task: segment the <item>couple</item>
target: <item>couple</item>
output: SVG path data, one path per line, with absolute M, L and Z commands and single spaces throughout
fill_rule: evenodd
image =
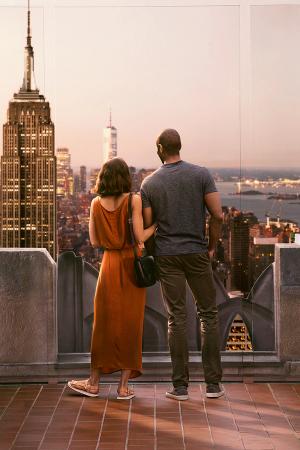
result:
M 177 130 L 167 129 L 157 139 L 157 153 L 163 165 L 143 181 L 140 195 L 130 195 L 131 179 L 127 164 L 121 158 L 114 158 L 106 162 L 100 171 L 96 186 L 98 196 L 92 199 L 89 228 L 91 245 L 105 248 L 94 299 L 94 318 L 91 348 L 91 372 L 89 380 L 70 380 L 67 385 L 76 392 L 93 397 L 98 395 L 100 374 L 121 371 L 116 399 L 128 400 L 134 397 L 134 391 L 128 387 L 128 380 L 142 374 L 142 339 L 146 289 L 137 287 L 134 278 L 134 256 L 128 229 L 128 202 L 132 201 L 132 220 L 137 249 L 141 252 L 144 244 L 155 232 L 155 256 L 164 302 L 168 315 L 168 335 L 173 371 L 172 377 L 173 389 L 165 395 L 176 400 L 187 400 L 189 376 L 188 367 L 188 349 L 186 333 L 186 281 L 193 294 L 201 324 L 202 357 L 206 386 L 206 396 L 212 398 L 220 397 L 224 393 L 220 384 L 222 373 L 220 357 L 218 323 L 215 288 L 213 282 L 211 262 L 219 236 L 222 219 L 221 201 L 212 177 L 206 168 L 184 162 L 180 157 L 181 140 Z M 208 244 L 205 238 L 205 207 L 210 214 Z

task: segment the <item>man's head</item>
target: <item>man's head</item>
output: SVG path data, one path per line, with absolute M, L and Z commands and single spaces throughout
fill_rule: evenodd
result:
M 178 156 L 181 148 L 181 141 L 179 133 L 173 129 L 166 129 L 161 133 L 156 142 L 158 155 L 163 162 L 170 157 Z

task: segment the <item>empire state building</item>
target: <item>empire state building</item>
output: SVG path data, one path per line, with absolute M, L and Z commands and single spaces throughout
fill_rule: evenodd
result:
M 3 155 L 1 159 L 0 208 L 0 247 L 41 247 L 46 248 L 54 259 L 56 258 L 56 158 L 54 152 L 54 125 L 51 120 L 49 103 L 36 87 L 34 73 L 34 53 L 31 41 L 30 16 L 30 6 L 28 0 L 27 27 L 27 43 L 25 49 L 24 72 L 23 83 L 18 93 L 14 94 L 13 99 L 9 102 L 7 120 L 3 127 Z

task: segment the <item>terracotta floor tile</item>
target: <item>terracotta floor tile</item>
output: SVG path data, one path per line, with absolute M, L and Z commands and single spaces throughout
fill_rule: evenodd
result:
M 98 422 L 78 422 L 73 436 L 73 440 L 93 440 L 94 438 L 96 441 L 99 435 L 100 427 L 100 423 Z
M 52 415 L 54 410 L 54 408 L 52 407 L 45 407 L 47 406 L 41 407 L 36 407 L 34 406 L 31 410 L 29 416 L 31 417 L 35 416 L 36 417 L 47 417 Z
M 16 433 L 19 429 L 22 423 L 22 421 L 2 421 L 0 424 L 0 437 L 2 434 L 11 433 Z
M 6 432 L 8 433 L 0 433 L 0 449 L 3 450 L 1 449 L 7 450 L 15 439 L 16 433 Z
M 125 446 L 124 447 L 124 442 L 123 444 L 111 443 L 105 444 L 107 443 L 102 443 L 101 440 L 98 449 L 101 450 L 124 450 Z
M 43 443 L 39 450 L 67 450 L 68 448 L 68 443 L 62 443 L 64 442 L 56 443 L 52 443 L 46 442 L 44 445 Z
M 71 423 L 65 423 L 63 422 L 59 423 L 55 422 L 57 423 L 51 423 L 48 429 L 47 430 L 47 434 L 50 433 L 71 433 L 74 427 L 75 422 Z
M 147 439 L 149 440 L 154 439 L 154 433 L 153 431 L 151 432 L 143 432 L 145 433 L 139 432 L 130 432 L 129 434 L 129 438 L 130 440 L 143 439 Z
M 211 442 L 211 440 L 193 440 L 195 441 L 191 441 L 185 442 L 185 448 L 188 449 L 195 449 L 200 450 L 209 448 L 210 450 L 214 450 L 215 448 Z
M 127 449 L 137 450 L 141 449 L 142 450 L 154 450 L 154 443 L 149 443 L 147 444 L 136 444 L 138 445 L 132 444 L 128 444 Z
M 170 447 L 172 447 L 172 450 L 183 450 L 184 448 L 182 443 L 182 445 L 178 445 L 178 443 L 170 440 L 170 441 L 163 444 L 157 443 L 157 449 L 160 450 L 170 450 Z
M 154 441 L 154 436 L 150 437 L 152 438 L 138 438 L 134 439 L 130 438 L 128 440 L 128 444 L 131 445 L 153 445 Z
M 15 442 L 15 444 L 20 445 L 25 445 L 29 444 L 38 443 L 41 441 L 44 434 L 45 433 L 37 433 L 35 432 L 23 433 L 24 432 L 20 433 Z
M 70 448 L 69 446 L 68 450 L 95 450 L 95 444 L 91 444 L 87 443 L 90 441 L 81 441 L 81 444 L 79 441 L 75 446 L 74 443 L 71 443 Z
M 273 444 L 271 440 L 268 436 L 269 435 L 262 436 L 253 432 L 254 433 L 241 433 L 241 435 L 245 448 L 251 450 L 262 450 L 273 449 Z
M 19 445 L 14 445 L 12 448 L 12 450 L 38 450 L 39 444 L 35 444 L 37 445 L 25 445 L 27 446 Z
M 279 437 L 275 437 L 271 436 L 270 438 L 274 446 L 274 450 L 299 450 L 300 448 L 300 440 L 295 437 L 282 437 L 284 438 Z

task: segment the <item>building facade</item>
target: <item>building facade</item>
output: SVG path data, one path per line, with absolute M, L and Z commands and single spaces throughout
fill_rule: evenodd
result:
M 76 194 L 80 193 L 81 189 L 80 182 L 80 175 L 76 173 L 75 175 L 74 173 L 74 184 L 73 188 L 74 194 Z
M 250 229 L 249 222 L 244 214 L 240 213 L 234 217 L 232 217 L 230 221 L 229 242 L 229 257 L 231 264 L 231 288 L 242 292 L 246 292 L 249 290 L 248 269 L 249 240 L 250 233 L 249 232 Z
M 89 192 L 93 192 L 94 189 L 97 181 L 100 170 L 100 168 L 94 168 L 90 170 L 89 179 Z
M 9 102 L 7 120 L 3 127 L 3 153 L 1 160 L 0 209 L 1 223 L 0 230 L 0 247 L 42 247 L 47 249 L 53 258 L 56 258 L 56 158 L 54 152 L 54 125 L 51 119 L 50 105 L 40 93 L 35 84 L 34 71 L 34 54 L 31 42 L 30 17 L 30 9 L 28 9 L 27 21 L 27 44 L 25 48 L 25 62 L 23 83 L 18 93 L 14 94 L 13 99 Z
M 249 283 L 251 287 L 257 279 L 261 274 L 268 266 L 274 262 L 275 244 L 278 243 L 278 237 L 254 237 L 250 244 L 249 259 Z
M 80 166 L 80 192 L 84 193 L 86 192 L 87 184 L 87 171 L 86 166 Z
M 57 164 L 57 196 L 62 197 L 68 196 L 73 194 L 73 172 L 71 168 L 71 156 L 68 148 L 58 148 L 56 152 Z

